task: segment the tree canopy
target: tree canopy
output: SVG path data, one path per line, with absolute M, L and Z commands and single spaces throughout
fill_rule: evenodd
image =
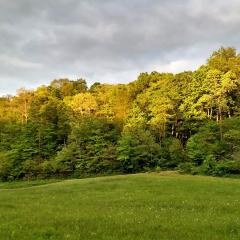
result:
M 240 173 L 240 56 L 234 48 L 226 48 L 222 47 L 210 56 L 206 63 L 193 72 L 189 71 L 176 74 L 155 72 L 149 73 L 141 73 L 136 80 L 128 84 L 102 84 L 98 82 L 89 87 L 84 79 L 73 80 L 65 79 L 58 79 L 51 82 L 49 86 L 42 86 L 34 90 L 20 89 L 15 96 L 0 97 L 0 179 L 7 180 L 34 177 L 48 177 L 57 175 L 66 176 L 80 176 L 115 173 L 116 172 L 135 172 L 148 171 L 156 169 L 173 169 L 177 168 L 187 172 L 217 175 Z

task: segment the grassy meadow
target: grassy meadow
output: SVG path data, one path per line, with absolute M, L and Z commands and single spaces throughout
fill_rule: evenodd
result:
M 57 181 L 45 181 L 0 183 L 0 240 L 16 240 L 41 240 L 45 239 L 58 240 L 66 239 L 77 240 L 160 240 L 175 240 L 197 239 L 208 240 L 240 239 L 240 179 L 221 178 L 181 175 L 172 173 L 163 175 L 159 174 L 141 174 Z

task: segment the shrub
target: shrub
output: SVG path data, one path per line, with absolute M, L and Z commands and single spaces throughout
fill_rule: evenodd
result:
M 179 164 L 178 169 L 180 172 L 181 173 L 185 173 L 194 175 L 199 173 L 199 170 L 195 164 L 191 162 L 184 162 Z
M 63 148 L 62 150 L 58 152 L 55 158 L 55 171 L 61 174 L 68 174 L 66 175 L 73 173 L 76 167 L 76 163 L 78 158 L 79 158 L 80 153 L 77 145 L 73 143 L 72 143 Z
M 240 162 L 234 161 L 222 161 L 220 162 L 216 165 L 214 170 L 214 174 L 218 176 L 222 176 L 230 174 L 239 174 L 240 172 Z
M 215 157 L 212 155 L 208 155 L 203 162 L 202 166 L 200 167 L 200 171 L 202 174 L 211 175 L 215 175 L 215 168 L 217 164 Z
M 215 123 L 211 123 L 200 129 L 199 133 L 198 133 L 194 135 L 188 140 L 187 145 L 187 155 L 190 160 L 194 162 L 198 165 L 202 165 L 205 160 L 209 161 L 209 156 L 213 156 L 212 157 L 218 160 L 224 157 L 229 153 L 230 149 L 229 144 L 225 141 L 221 139 L 220 134 L 219 126 Z
M 24 177 L 29 179 L 30 178 L 36 177 L 39 171 L 39 166 L 36 161 L 32 160 L 27 160 L 22 163 L 22 172 L 24 175 Z
M 12 171 L 14 167 L 14 162 L 9 156 L 9 154 L 5 153 L 0 153 L 0 179 L 4 181 L 14 179 L 14 175 L 13 175 Z
M 159 173 L 160 171 L 161 173 L 162 169 L 160 166 L 156 166 L 155 171 Z
M 150 169 L 156 166 L 158 161 L 160 151 L 160 147 L 155 141 L 154 137 L 149 131 L 145 131 L 141 129 L 135 129 L 133 132 L 127 131 L 123 133 L 117 147 L 117 158 L 121 164 L 123 171 L 131 173 L 134 172 L 140 172 L 145 170 L 143 169 Z
M 55 174 L 55 169 L 54 162 L 49 161 L 45 161 L 43 162 L 39 165 L 40 175 L 42 177 L 49 177 L 54 174 Z

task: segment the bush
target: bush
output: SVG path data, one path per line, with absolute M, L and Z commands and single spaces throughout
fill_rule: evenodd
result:
M 185 157 L 183 148 L 179 139 L 170 137 L 172 138 L 167 138 L 163 141 L 160 152 L 160 157 L 158 161 L 158 165 L 162 167 L 164 169 L 173 169 L 177 167 L 181 162 L 183 162 Z
M 43 162 L 39 165 L 40 175 L 42 177 L 49 177 L 53 175 L 54 173 L 55 175 L 55 169 L 54 162 L 49 161 L 45 161 Z
M 121 164 L 123 171 L 127 173 L 140 172 L 145 170 L 154 168 L 157 164 L 159 159 L 160 147 L 155 141 L 154 137 L 149 131 L 145 131 L 141 129 L 136 129 L 133 131 L 129 131 L 123 132 L 121 139 L 118 143 L 117 150 L 117 159 Z
M 209 175 L 215 175 L 215 168 L 217 164 L 215 157 L 212 155 L 209 155 L 205 157 L 207 158 L 203 161 L 202 167 L 201 165 L 200 170 L 200 171 L 202 174 Z
M 3 181 L 14 179 L 14 177 L 12 173 L 12 171 L 14 167 L 14 162 L 9 156 L 7 153 L 0 153 L 0 179 Z
M 68 175 L 73 173 L 76 168 L 77 159 L 79 158 L 80 154 L 78 147 L 76 144 L 73 143 L 66 146 L 60 151 L 57 154 L 55 158 L 55 168 L 56 172 L 57 172 L 64 175 L 66 174 Z
M 214 170 L 214 174 L 218 176 L 222 176 L 230 174 L 240 174 L 240 162 L 234 161 L 225 161 L 227 162 L 221 161 L 223 162 L 220 162 L 216 165 Z
M 36 161 L 32 160 L 27 160 L 22 163 L 22 172 L 24 175 L 24 177 L 29 179 L 30 178 L 36 177 L 39 172 L 39 166 Z
M 159 173 L 160 171 L 161 173 L 162 169 L 160 166 L 156 166 L 155 171 Z
M 194 135 L 188 140 L 187 145 L 187 155 L 189 159 L 198 165 L 201 165 L 207 159 L 211 156 L 218 160 L 222 158 L 228 156 L 226 155 L 230 152 L 230 148 L 228 143 L 220 138 L 220 133 L 219 126 L 215 123 L 211 123 L 200 129 L 199 133 L 198 133 Z
M 178 169 L 180 172 L 181 173 L 185 173 L 194 175 L 199 173 L 199 169 L 198 168 L 194 163 L 190 162 L 183 162 L 185 163 L 180 163 L 178 167 Z

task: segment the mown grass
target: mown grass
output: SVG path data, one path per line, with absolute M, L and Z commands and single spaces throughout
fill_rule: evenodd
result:
M 12 184 L 5 183 L 0 184 L 0 240 L 12 239 L 31 240 L 53 239 L 90 240 L 94 239 L 101 240 L 152 240 L 196 239 L 209 240 L 240 239 L 240 179 L 234 179 L 179 175 L 174 175 L 161 176 L 157 174 L 139 174 L 131 175 L 74 180 L 67 180 L 59 182 L 44 182 L 44 185 L 33 185 L 23 182 Z

